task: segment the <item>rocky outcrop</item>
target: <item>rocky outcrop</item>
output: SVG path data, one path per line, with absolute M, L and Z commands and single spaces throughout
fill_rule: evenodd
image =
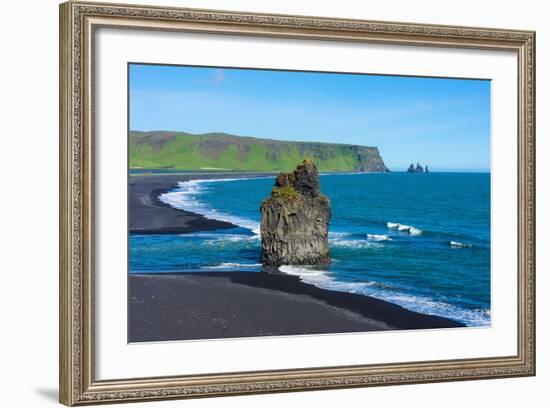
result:
M 407 170 L 408 173 L 421 173 L 428 172 L 428 168 L 427 165 L 424 171 L 424 168 L 418 163 L 417 162 L 416 167 L 411 163 Z
M 328 240 L 328 224 L 331 216 L 330 201 L 327 197 L 320 193 L 320 187 L 318 170 L 314 162 L 310 160 L 305 160 L 291 173 L 280 173 L 277 177 L 270 196 L 261 203 L 261 235 L 262 247 L 261 258 L 263 265 L 270 266 L 293 265 L 317 265 L 330 263 Z

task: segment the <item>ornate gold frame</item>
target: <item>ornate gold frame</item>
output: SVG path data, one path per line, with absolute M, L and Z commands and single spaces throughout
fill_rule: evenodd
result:
M 280 15 L 256 14 L 222 11 L 76 2 L 60 4 L 60 374 L 60 401 L 66 405 L 291 391 L 535 375 L 535 32 L 527 31 L 477 28 Z M 96 380 L 94 374 L 94 197 L 93 49 L 95 28 L 107 27 L 256 36 L 422 45 L 514 51 L 517 55 L 518 73 L 518 345 L 517 355 L 488 358 L 389 364 L 330 367 L 254 372 L 147 378 Z

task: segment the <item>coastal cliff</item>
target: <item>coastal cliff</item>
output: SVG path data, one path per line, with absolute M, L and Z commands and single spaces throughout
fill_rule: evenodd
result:
M 261 205 L 261 235 L 262 247 L 261 256 L 262 264 L 268 266 L 295 265 L 317 265 L 330 263 L 328 240 L 328 225 L 331 215 L 330 202 L 327 196 L 321 195 L 318 170 L 314 162 L 310 160 L 305 160 L 291 173 L 280 173 L 277 177 L 270 197 L 263 201 Z
M 321 172 L 389 172 L 377 147 L 344 144 L 309 142 L 297 142 L 238 136 L 222 133 L 194 134 L 182 132 L 153 131 L 147 132 L 131 131 L 129 137 L 129 156 L 131 168 L 142 169 L 202 170 L 276 172 L 281 171 L 291 171 L 305 156 L 313 159 Z

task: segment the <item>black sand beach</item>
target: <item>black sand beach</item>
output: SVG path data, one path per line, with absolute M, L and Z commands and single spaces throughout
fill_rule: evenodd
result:
M 463 326 L 449 319 L 413 312 L 396 305 L 367 296 L 321 289 L 303 282 L 295 276 L 242 272 L 155 274 L 131 275 L 129 281 L 130 298 L 129 303 L 129 341 L 133 342 L 285 335 L 341 333 L 389 330 L 444 328 Z
M 281 274 L 245 272 L 232 272 L 153 274 L 129 274 L 129 318 L 128 341 L 133 342 L 308 334 L 318 334 L 393 330 L 462 327 L 460 323 L 445 318 L 413 312 L 394 304 L 363 295 L 327 290 L 302 282 L 299 277 Z M 235 178 L 237 174 L 208 174 L 156 175 L 131 175 L 129 180 L 130 232 L 142 234 L 167 234 L 219 229 L 234 227 L 230 223 L 208 219 L 199 214 L 174 209 L 159 201 L 158 195 L 174 187 L 176 183 L 194 178 Z M 249 178 L 255 175 L 240 175 Z
M 194 179 L 207 179 L 262 176 L 259 174 L 239 174 L 235 173 L 227 174 L 204 173 L 200 174 L 157 174 L 129 175 L 129 227 L 130 233 L 149 234 L 174 234 L 198 231 L 214 230 L 235 227 L 230 223 L 206 218 L 199 214 L 175 209 L 157 199 L 159 195 L 176 187 L 177 183 Z

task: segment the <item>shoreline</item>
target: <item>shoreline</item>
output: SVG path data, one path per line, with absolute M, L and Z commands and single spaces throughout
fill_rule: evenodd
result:
M 235 271 L 231 272 L 165 273 L 133 273 L 128 275 L 129 293 L 129 324 L 128 341 L 134 342 L 250 337 L 263 336 L 347 333 L 374 331 L 427 329 L 467 327 L 456 321 L 438 316 L 413 312 L 398 305 L 365 295 L 323 289 L 301 281 L 299 277 L 290 275 Z
M 326 313 L 327 307 L 340 307 L 338 314 L 333 310 L 339 317 L 333 321 L 328 329 L 313 327 L 321 332 L 293 333 L 289 334 L 313 334 L 334 333 L 334 327 L 343 326 L 342 332 L 351 332 L 377 330 L 394 330 L 451 327 L 461 327 L 466 326 L 454 320 L 434 315 L 428 315 L 413 311 L 396 304 L 366 295 L 335 291 L 321 288 L 301 281 L 298 276 L 281 273 L 283 279 L 293 279 L 299 282 L 280 286 L 275 285 L 277 278 L 266 272 L 214 272 L 129 273 L 129 289 L 139 277 L 152 276 L 147 281 L 155 283 L 142 284 L 148 287 L 152 285 L 158 288 L 166 285 L 167 276 L 180 276 L 175 282 L 186 276 L 187 281 L 200 282 L 207 282 L 206 277 L 215 278 L 217 283 L 228 278 L 233 285 L 238 284 L 245 287 L 254 288 L 253 281 L 259 289 L 277 291 L 288 296 L 306 296 L 308 302 L 315 300 L 324 302 L 323 307 L 317 307 L 320 313 Z M 161 174 L 149 174 L 129 175 L 129 233 L 134 234 L 182 234 L 201 231 L 236 228 L 232 223 L 208 218 L 204 215 L 174 208 L 158 199 L 159 195 L 176 187 L 178 182 L 197 180 L 272 177 L 273 173 L 229 173 L 225 173 Z M 376 315 L 376 320 L 363 314 L 367 312 L 361 308 L 377 308 L 384 305 L 380 310 L 397 314 L 400 318 L 395 321 L 387 317 Z M 154 316 L 158 316 L 159 310 L 152 309 L 145 313 L 141 310 L 143 322 L 137 318 L 134 323 L 138 326 L 153 325 Z M 250 326 L 245 329 L 254 333 L 250 336 L 270 335 L 261 333 L 272 333 L 274 328 L 262 328 L 261 318 L 250 316 L 257 326 L 258 335 Z M 342 318 L 342 313 L 347 315 L 355 313 L 362 319 L 370 320 L 367 325 L 364 321 L 346 324 L 335 321 Z M 433 319 L 428 326 L 415 326 L 418 316 L 428 316 Z M 245 299 L 233 296 L 235 302 L 248 301 L 259 296 L 247 292 L 242 295 Z M 322 293 L 332 293 L 328 298 L 337 300 L 336 306 L 325 303 L 326 297 L 317 298 Z M 161 337 L 156 340 L 182 339 L 172 338 L 175 334 L 166 329 L 160 331 L 170 338 Z M 350 296 L 369 300 L 356 301 L 350 311 Z M 292 291 L 297 287 L 310 288 L 304 293 L 297 294 Z M 216 314 L 215 309 L 203 311 L 209 319 Z M 174 308 L 183 307 L 179 298 L 173 298 Z M 406 314 L 411 321 L 412 327 L 403 327 Z M 163 313 L 172 308 L 171 304 L 165 304 L 162 309 Z M 201 309 L 201 304 L 192 304 L 191 310 Z M 161 297 L 172 290 L 165 286 L 164 293 L 158 292 Z M 438 319 L 444 326 L 434 326 L 434 319 Z M 245 334 L 238 334 L 225 337 L 247 337 Z M 283 332 L 272 335 L 284 335 L 286 329 L 283 324 Z M 224 308 L 231 309 L 232 305 L 229 301 Z M 202 297 L 209 297 L 208 291 L 204 291 Z M 252 279 L 249 275 L 257 275 L 262 277 Z M 144 293 L 145 288 L 140 288 L 137 293 Z M 225 295 L 220 292 L 220 297 L 226 301 Z M 310 314 L 307 318 L 319 319 Z M 172 317 L 172 324 L 179 319 Z M 218 287 L 219 283 L 213 284 L 214 289 Z M 309 323 L 302 322 L 308 328 Z M 139 341 L 155 341 L 153 340 L 135 340 Z M 241 274 L 246 274 L 246 280 Z M 262 299 L 257 299 L 261 305 Z M 278 305 L 279 300 L 273 304 Z
M 229 222 L 212 219 L 197 213 L 176 209 L 159 200 L 158 196 L 177 187 L 177 183 L 200 179 L 200 180 L 232 178 L 252 178 L 270 176 L 273 174 L 259 173 L 230 173 L 158 174 L 145 173 L 147 174 L 129 174 L 128 181 L 128 212 L 129 216 L 128 225 L 129 234 L 175 234 L 235 228 L 239 227 Z
M 129 234 L 175 234 L 235 228 L 240 226 L 228 222 L 209 218 L 201 214 L 174 208 L 158 199 L 160 195 L 177 187 L 177 183 L 194 180 L 225 179 L 240 179 L 274 177 L 279 173 L 265 172 L 171 172 L 148 173 L 128 173 L 128 210 L 129 217 L 128 228 Z M 387 174 L 374 172 L 359 172 L 353 173 L 341 172 L 333 172 L 320 175 L 379 174 Z

